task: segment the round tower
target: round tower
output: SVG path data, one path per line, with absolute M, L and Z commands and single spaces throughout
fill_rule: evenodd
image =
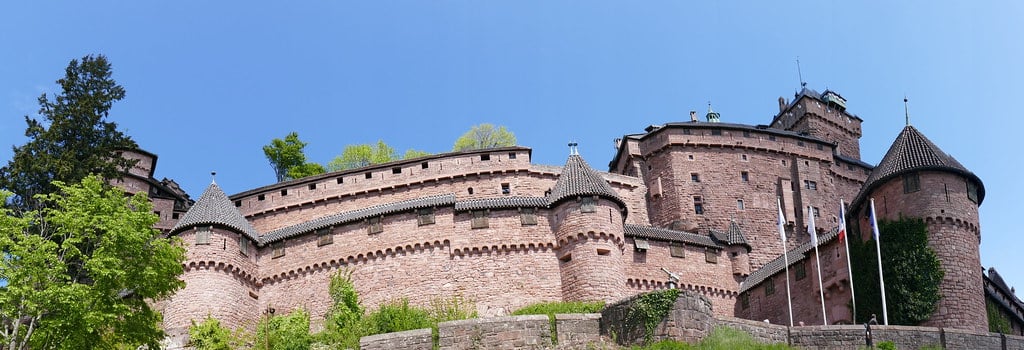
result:
M 731 221 L 729 229 L 725 232 L 721 232 L 712 230 L 712 234 L 715 239 L 726 246 L 726 251 L 730 260 L 733 275 L 741 280 L 751 274 L 751 269 L 749 255 L 751 248 L 746 239 L 739 226 L 735 221 Z
M 614 301 L 624 297 L 626 293 L 623 261 L 625 205 L 608 183 L 573 150 L 548 199 L 549 205 L 552 209 L 552 223 L 558 244 L 556 252 L 559 260 L 563 299 L 569 301 L 591 301 L 595 300 Z
M 178 236 L 187 249 L 184 273 L 180 278 L 186 282 L 185 287 L 168 300 L 164 306 L 164 328 L 172 342 L 186 342 L 188 327 L 194 322 L 199 323 L 208 316 L 218 319 L 225 328 L 252 327 L 251 321 L 259 317 L 256 270 L 256 245 L 257 233 L 238 211 L 216 183 L 212 183 L 172 230 L 169 234 Z
M 980 238 L 978 208 L 984 197 L 984 188 L 981 180 L 952 157 L 944 152 L 912 126 L 906 125 L 881 162 L 870 175 L 861 194 L 854 204 L 854 208 L 867 208 L 867 200 L 874 197 L 876 214 L 881 219 L 897 220 L 901 217 L 922 218 L 927 225 L 929 247 L 935 252 L 945 273 L 940 288 L 941 298 L 934 313 L 922 326 L 957 328 L 988 332 L 988 325 L 984 295 L 982 269 L 979 252 Z M 861 227 L 871 227 L 867 222 Z

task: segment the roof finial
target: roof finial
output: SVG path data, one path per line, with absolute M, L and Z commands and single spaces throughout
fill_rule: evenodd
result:
M 578 143 L 574 142 L 570 142 L 569 144 L 568 142 L 569 151 L 569 155 L 578 155 Z
M 720 114 L 716 112 L 714 112 L 712 108 L 711 101 L 708 101 L 708 111 L 706 115 L 706 118 L 708 122 L 716 123 L 720 122 Z
M 904 101 L 903 99 L 905 106 L 905 121 L 907 126 L 910 126 L 909 115 L 909 108 L 908 99 L 905 94 Z
M 215 178 L 216 174 L 216 171 L 211 171 L 211 182 L 212 184 L 216 184 Z

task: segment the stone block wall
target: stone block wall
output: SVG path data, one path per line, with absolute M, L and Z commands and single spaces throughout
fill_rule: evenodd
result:
M 432 330 L 428 328 L 422 329 L 391 333 L 382 334 L 363 337 L 360 340 L 360 350 L 386 350 L 397 349 L 420 350 L 431 350 L 433 347 Z
M 584 345 L 601 341 L 600 332 L 600 328 L 601 314 L 555 314 L 556 324 L 557 342 L 560 347 L 565 346 Z
M 681 291 L 674 305 L 664 320 L 657 326 L 652 335 L 652 340 L 674 339 L 689 342 L 696 342 L 704 338 L 714 327 L 715 323 L 712 313 L 711 303 L 708 298 L 691 291 Z M 643 324 L 629 324 L 627 320 L 630 309 L 637 300 L 635 296 L 613 304 L 609 305 L 602 311 L 601 328 L 601 334 L 608 335 L 621 345 L 640 344 L 645 340 L 645 330 Z
M 730 317 L 716 317 L 716 323 L 719 327 L 723 326 L 732 328 L 743 331 L 751 335 L 758 342 L 771 344 L 776 343 L 788 343 L 789 331 L 787 326 L 769 324 L 762 321 L 756 321 Z
M 529 315 L 527 316 L 514 316 L 444 322 L 438 325 L 440 349 L 445 350 L 482 349 L 539 349 L 550 348 L 552 344 L 550 325 L 548 317 L 544 315 Z

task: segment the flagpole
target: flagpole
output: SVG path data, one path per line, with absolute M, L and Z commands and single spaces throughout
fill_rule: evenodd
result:
M 882 263 L 880 251 L 880 235 L 878 227 L 873 197 L 870 199 L 871 219 L 871 223 L 876 245 L 876 250 L 878 262 L 878 268 L 881 291 L 884 325 L 888 325 L 887 310 L 885 289 L 883 272 L 882 271 Z
M 814 222 L 813 207 L 809 205 L 808 208 L 808 218 L 809 216 L 808 232 L 811 236 L 811 240 L 815 250 L 816 266 L 819 285 L 819 292 L 821 300 L 822 312 L 824 324 L 823 325 L 828 325 L 824 300 L 822 279 L 820 265 L 820 261 L 818 249 L 818 243 L 816 230 Z
M 851 319 L 855 325 L 856 323 L 856 303 L 854 285 L 852 273 L 852 267 L 850 258 L 849 243 L 849 237 L 846 237 L 848 233 L 845 217 L 845 203 L 841 198 L 840 207 L 840 230 L 841 234 L 839 235 L 840 239 L 844 241 L 845 246 L 846 256 L 851 294 L 853 313 Z
M 793 328 L 793 317 L 791 292 L 790 287 L 788 251 L 785 234 L 783 214 L 781 207 L 781 199 L 777 197 L 778 211 L 778 220 L 777 224 L 782 242 L 782 246 L 784 261 L 786 280 L 787 303 L 789 314 L 789 326 Z

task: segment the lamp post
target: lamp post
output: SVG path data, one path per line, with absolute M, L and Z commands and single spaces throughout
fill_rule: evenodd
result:
M 274 314 L 276 310 L 272 306 L 268 305 L 263 314 L 266 316 L 266 322 L 264 326 L 264 340 L 265 345 L 264 350 L 270 350 L 269 344 L 270 330 L 270 319 Z

